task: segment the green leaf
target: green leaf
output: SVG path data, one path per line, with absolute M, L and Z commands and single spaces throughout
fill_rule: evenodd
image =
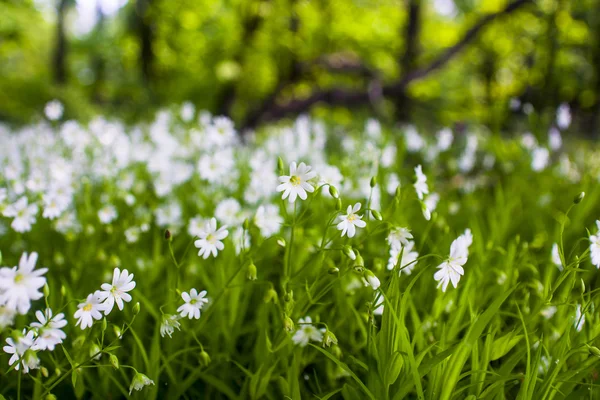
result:
M 513 332 L 511 332 L 495 340 L 492 346 L 491 356 L 490 360 L 493 361 L 498 359 L 502 357 L 508 353 L 517 343 L 523 339 L 523 335 L 517 335 Z

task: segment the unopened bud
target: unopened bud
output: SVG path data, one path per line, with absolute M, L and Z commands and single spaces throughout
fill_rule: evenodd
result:
M 117 325 L 113 325 L 113 328 L 115 336 L 119 339 L 122 339 L 122 330 Z
M 48 394 L 44 397 L 44 400 L 57 400 L 57 397 L 53 394 L 50 393 Z
M 47 283 L 46 282 L 43 288 L 43 291 L 44 297 L 48 298 L 50 294 L 50 289 Z
M 200 359 L 200 364 L 205 367 L 209 365 L 211 361 L 211 359 L 209 355 L 206 351 L 202 350 L 200 353 L 199 357 Z
M 371 212 L 374 218 L 379 221 L 382 221 L 382 216 L 377 210 L 373 210 L 372 208 Z
M 252 280 L 252 281 L 257 279 L 257 269 L 255 265 L 251 262 L 248 266 L 246 276 L 248 280 Z
M 285 315 L 284 317 L 283 326 L 284 324 L 284 329 L 288 332 L 293 332 L 295 328 L 294 322 L 292 320 L 289 316 Z
M 40 369 L 42 376 L 44 376 L 46 379 L 49 375 L 49 372 L 47 368 L 43 367 L 40 368 Z
M 329 186 L 329 193 L 333 198 L 338 199 L 339 197 L 339 193 L 337 189 L 334 186 L 330 185 Z
M 377 185 L 377 180 L 376 176 L 373 176 L 370 181 L 370 187 L 373 188 Z
M 278 169 L 280 174 L 282 174 L 284 171 L 284 165 L 283 161 L 281 157 L 278 157 L 277 164 Z
M 107 327 L 107 321 L 105 316 L 102 320 L 101 325 L 101 330 L 102 332 L 106 331 Z
M 580 282 L 581 286 L 581 290 L 582 294 L 585 293 L 586 287 L 583 279 L 581 279 Z
M 356 254 L 353 250 L 351 246 L 347 245 L 346 244 L 343 248 L 343 253 L 352 260 L 356 260 Z
M 396 189 L 395 192 L 395 197 L 396 199 L 400 199 L 401 195 L 401 185 L 399 184 Z
M 286 247 L 286 243 L 285 239 L 281 238 L 278 238 L 277 240 L 277 244 L 282 247 Z
M 323 347 L 328 347 L 332 345 L 337 345 L 338 343 L 337 337 L 328 329 L 327 329 L 323 336 L 323 340 L 322 343 Z
M 582 201 L 585 196 L 585 192 L 580 192 L 573 200 L 574 204 L 578 204 Z
M 276 304 L 278 301 L 278 295 L 276 291 L 271 287 L 266 293 L 264 297 L 264 302 L 267 303 L 272 302 Z
M 0 265 L 1 265 L 3 260 L 2 253 L 0 250 Z
M 172 241 L 172 235 L 170 231 L 170 230 L 166 229 L 168 230 L 165 230 L 164 236 L 165 240 L 169 242 Z
M 364 260 L 360 254 L 358 254 L 354 262 L 353 266 L 356 272 L 363 272 L 364 268 Z
M 600 357 L 600 349 L 594 346 L 588 346 L 588 348 L 589 352 L 595 356 Z
M 117 357 L 114 354 L 110 354 L 109 359 L 110 364 L 111 364 L 114 369 L 118 370 L 120 366 L 119 367 L 119 362 Z
M 141 307 L 139 302 L 136 302 L 136 303 L 133 308 L 132 310 L 134 315 L 135 315 L 139 314 Z
M 63 285 L 62 284 L 60 291 L 62 297 L 65 297 L 66 295 L 66 290 L 67 290 L 65 286 Z
M 371 270 L 365 269 L 364 273 L 364 277 L 367 282 L 372 288 L 373 290 L 377 290 L 378 289 L 380 285 L 380 281 L 379 280 Z
M 56 368 L 54 373 L 56 373 L 54 374 L 58 377 L 62 375 L 62 370 L 60 368 Z
M 328 273 L 334 275 L 339 273 L 339 268 L 336 267 L 332 267 L 328 269 Z

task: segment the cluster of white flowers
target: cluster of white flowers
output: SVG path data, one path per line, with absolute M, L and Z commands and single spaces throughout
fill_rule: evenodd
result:
M 408 228 L 402 227 L 391 229 L 387 239 L 387 241 L 390 246 L 390 255 L 387 266 L 387 270 L 393 270 L 397 265 L 399 269 L 399 273 L 411 274 L 416 264 L 416 261 L 418 257 L 418 252 L 414 250 L 415 244 L 413 240 L 413 236 Z
M 434 275 L 434 279 L 439 282 L 437 288 L 441 287 L 443 292 L 445 292 L 449 283 L 451 282 L 455 289 L 456 288 L 461 277 L 464 273 L 463 265 L 468 261 L 469 248 L 472 243 L 473 239 L 471 232 L 468 228 L 465 232 L 452 242 L 450 249 L 450 254 L 447 260 L 442 263 L 438 266 L 438 270 Z

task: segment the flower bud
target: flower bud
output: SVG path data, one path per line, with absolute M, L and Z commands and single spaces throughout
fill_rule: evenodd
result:
M 90 347 L 89 356 L 94 358 L 95 360 L 99 360 L 101 357 L 101 350 L 99 346 L 95 343 L 93 343 Z
M 48 298 L 50 294 L 50 289 L 47 283 L 46 282 L 43 288 L 43 291 L 44 297 Z
M 60 368 L 56 368 L 55 371 L 55 375 L 58 377 L 62 375 L 62 370 Z
M 277 239 L 277 244 L 280 246 L 285 248 L 286 247 L 286 243 L 285 239 L 284 239 L 280 237 L 280 238 Z
M 1 265 L 3 260 L 2 253 L 0 250 L 0 265 Z
M 351 246 L 347 245 L 345 245 L 342 250 L 344 254 L 352 260 L 356 260 L 356 254 L 353 250 Z
M 284 329 L 288 332 L 293 332 L 295 328 L 295 327 L 294 323 L 290 317 L 284 314 L 284 322 L 283 320 Z
M 284 163 L 281 157 L 278 157 L 277 164 L 278 170 L 280 174 L 283 174 L 284 170 Z
M 62 297 L 65 297 L 66 295 L 66 287 L 63 285 L 62 284 L 60 291 Z
M 172 235 L 170 231 L 171 230 L 166 229 L 164 233 L 164 237 L 166 241 L 171 242 L 172 240 Z
M 101 324 L 101 330 L 102 332 L 106 331 L 107 327 L 107 322 L 106 317 L 103 317 Z
M 360 254 L 358 254 L 354 263 L 353 266 L 356 272 L 363 272 L 364 268 L 364 260 Z
M 380 286 L 380 282 L 373 272 L 367 269 L 365 269 L 364 273 L 364 277 L 367 282 L 372 288 L 373 290 L 377 290 Z
M 46 379 L 49 375 L 49 372 L 47 368 L 43 367 L 40 368 L 40 369 L 42 376 L 44 376 Z
M 113 328 L 115 336 L 119 339 L 122 339 L 122 329 L 115 325 L 113 325 Z
M 329 186 L 329 193 L 333 198 L 338 199 L 339 197 L 339 193 L 337 189 L 334 186 L 330 185 Z
M 54 395 L 50 393 L 48 394 L 44 397 L 44 400 L 57 400 L 57 397 Z
M 332 345 L 337 345 L 338 343 L 337 337 L 328 329 L 327 329 L 323 336 L 322 346 L 324 347 L 328 347 Z
M 574 204 L 578 204 L 582 201 L 585 196 L 585 192 L 580 192 L 573 200 Z
M 395 192 L 395 198 L 399 200 L 401 196 L 401 185 L 399 184 L 396 189 Z
M 134 315 L 135 315 L 139 314 L 141 307 L 139 302 L 136 302 L 136 303 L 133 308 L 132 310 Z
M 382 221 L 382 216 L 377 210 L 371 209 L 371 212 L 374 218 L 379 221 Z
M 137 390 L 138 391 L 142 390 L 145 386 L 152 385 L 154 385 L 154 381 L 153 381 L 147 377 L 147 376 L 136 371 L 136 373 L 133 379 L 132 380 L 129 390 L 130 395 L 133 390 Z
M 589 345 L 587 346 L 590 353 L 591 354 L 595 356 L 600 357 L 600 349 L 594 346 L 589 346 Z
M 276 304 L 277 304 L 278 300 L 278 295 L 276 291 L 271 287 L 266 293 L 264 297 L 264 302 L 267 303 L 272 302 Z
M 119 367 L 119 362 L 117 357 L 114 354 L 110 354 L 109 359 L 110 364 L 111 364 L 114 369 L 118 370 L 120 366 Z
M 257 269 L 255 265 L 251 262 L 248 266 L 246 276 L 248 280 L 252 280 L 252 281 L 257 279 Z
M 206 351 L 202 350 L 199 356 L 200 358 L 200 362 L 201 366 L 205 367 L 209 365 L 211 361 L 211 359 L 209 355 Z
M 373 188 L 377 185 L 377 180 L 376 176 L 373 176 L 370 181 L 370 187 Z
M 332 267 L 328 269 L 328 273 L 334 275 L 339 273 L 339 268 L 336 267 Z

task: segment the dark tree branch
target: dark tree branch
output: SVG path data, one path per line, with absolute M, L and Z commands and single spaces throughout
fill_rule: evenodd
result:
M 287 116 L 305 112 L 317 103 L 324 103 L 339 106 L 354 107 L 372 103 L 373 98 L 377 98 L 373 93 L 372 85 L 367 89 L 348 89 L 334 88 L 317 91 L 305 99 L 294 99 L 283 105 L 277 105 L 277 98 L 286 85 L 280 86 L 269 97 L 269 101 L 264 103 L 255 114 L 250 115 L 241 129 L 253 129 L 260 123 L 279 119 Z M 445 51 L 426 66 L 407 73 L 398 81 L 380 88 L 382 96 L 400 96 L 411 82 L 421 79 L 444 66 L 455 57 L 470 43 L 475 39 L 481 30 L 500 17 L 511 13 L 529 3 L 533 3 L 533 0 L 515 0 L 500 11 L 483 17 L 469 29 L 457 43 Z
M 67 79 L 66 65 L 67 43 L 65 29 L 65 15 L 68 4 L 68 0 L 60 0 L 57 10 L 57 30 L 56 45 L 53 56 L 53 62 L 54 82 L 60 85 L 66 83 Z

